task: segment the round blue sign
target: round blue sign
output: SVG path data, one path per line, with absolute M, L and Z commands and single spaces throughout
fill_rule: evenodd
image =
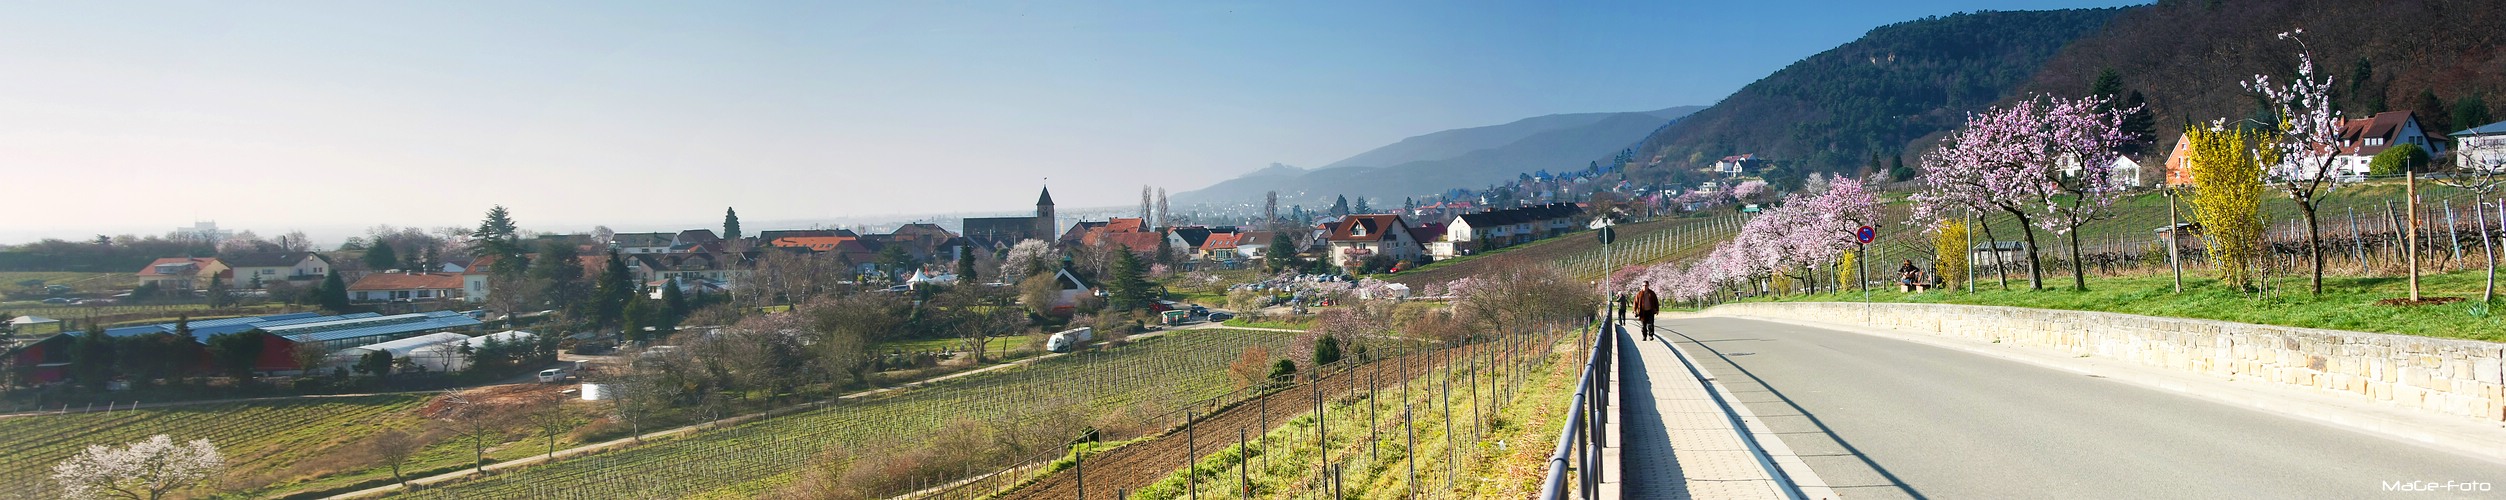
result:
M 1854 233 L 1859 243 L 1868 244 L 1875 240 L 1876 230 L 1870 226 L 1862 226 Z

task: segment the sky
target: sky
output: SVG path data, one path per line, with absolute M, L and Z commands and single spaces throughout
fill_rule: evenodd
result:
M 1768 73 L 1885 24 L 1963 11 L 2115 6 L 2126 2 L 2092 0 L 1764 1 L 1741 2 L 654 2 L 13 2 L 0 21 L 0 214 L 0 243 L 124 233 L 157 234 L 204 219 L 270 236 L 298 229 L 332 242 L 371 226 L 471 226 L 494 204 L 508 207 L 526 230 L 579 232 L 597 224 L 624 230 L 714 226 L 725 207 L 738 207 L 744 221 L 796 221 L 906 214 L 1027 211 L 1047 178 L 1060 206 L 1130 206 L 1143 184 L 1186 192 L 1275 162 L 1314 167 L 1413 135 L 1554 113 L 1645 110 L 1712 103 Z

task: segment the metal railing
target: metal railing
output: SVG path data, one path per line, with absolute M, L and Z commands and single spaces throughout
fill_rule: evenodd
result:
M 1564 499 L 1568 493 L 1566 483 L 1569 470 L 1580 471 L 1575 488 L 1577 498 L 1595 498 L 1602 480 L 1601 469 L 1608 413 L 1611 400 L 1608 387 L 1612 374 L 1619 320 L 1625 316 L 1624 300 L 1619 300 L 1615 311 L 1606 308 L 1599 321 L 1585 333 L 1583 344 L 1589 353 L 1570 407 L 1573 413 L 1565 424 L 1549 463 L 1549 470 L 1542 484 L 1539 498 L 1546 500 Z

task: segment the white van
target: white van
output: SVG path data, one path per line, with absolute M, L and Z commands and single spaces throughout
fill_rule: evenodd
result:
M 1070 352 L 1086 342 L 1092 340 L 1092 328 L 1082 327 L 1053 334 L 1047 341 L 1046 347 L 1048 351 L 1057 353 Z
M 542 383 L 554 383 L 562 381 L 567 377 L 563 369 L 552 368 L 540 371 L 537 375 L 538 381 Z

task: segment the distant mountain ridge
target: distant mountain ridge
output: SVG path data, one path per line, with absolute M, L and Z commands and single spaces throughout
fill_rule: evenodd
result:
M 1892 24 L 1872 29 L 1864 37 L 1799 61 L 1744 87 L 1717 104 L 1651 134 L 1638 148 L 1639 158 L 1681 176 L 1727 155 L 1747 154 L 1795 165 L 1794 171 L 1854 172 L 1873 156 L 1902 154 L 1910 142 L 1962 125 L 1967 114 L 2005 99 L 2066 45 L 2105 26 L 2122 8 L 2089 9 L 1961 13 Z
M 1420 161 L 1428 161 L 1454 158 L 1476 151 L 1510 144 L 1540 133 L 1561 129 L 1588 126 L 1624 113 L 1575 113 L 1549 115 L 1527 118 L 1504 124 L 1448 130 L 1411 137 L 1326 165 L 1320 168 L 1361 167 L 1381 167 Z M 1644 112 L 1666 122 L 1703 108 L 1694 105 Z
M 1279 191 L 1283 204 L 1325 202 L 1339 195 L 1360 196 L 1381 201 L 1440 193 L 1451 188 L 1474 188 L 1511 179 L 1523 171 L 1580 169 L 1589 161 L 1603 159 L 1664 126 L 1703 107 L 1687 106 L 1640 112 L 1558 114 L 1528 118 L 1498 125 L 1448 130 L 1411 137 L 1310 171 L 1278 164 L 1204 188 L 1175 195 L 1176 203 L 1258 203 L 1265 192 Z

